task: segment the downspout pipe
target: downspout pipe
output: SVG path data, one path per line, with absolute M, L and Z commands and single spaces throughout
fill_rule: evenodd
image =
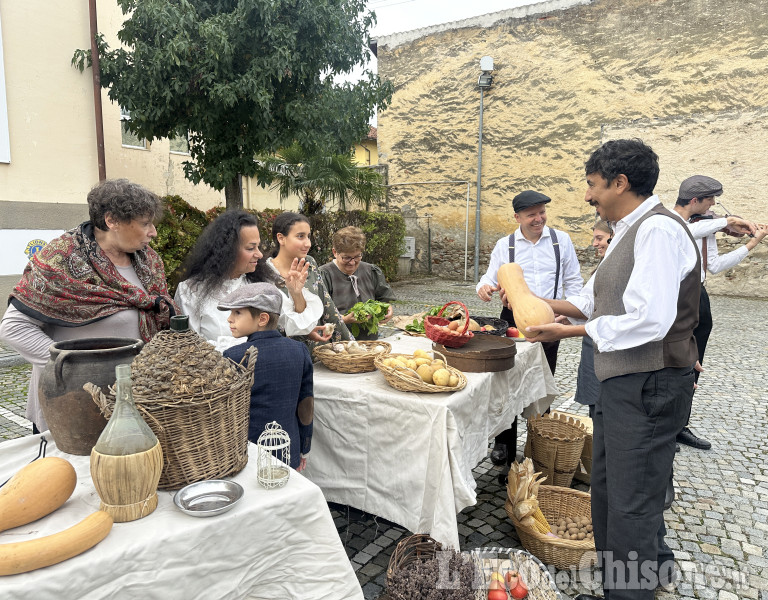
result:
M 100 79 L 100 68 L 98 48 L 96 38 L 98 33 L 96 4 L 96 0 L 89 0 L 89 12 L 93 89 L 97 148 L 97 154 L 99 177 L 99 181 L 104 181 L 106 177 L 105 153 L 103 123 L 102 102 Z

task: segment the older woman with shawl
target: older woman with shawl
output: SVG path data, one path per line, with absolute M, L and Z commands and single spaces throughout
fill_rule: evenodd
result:
M 0 338 L 33 365 L 26 415 L 33 424 L 33 433 L 48 429 L 39 404 L 37 389 L 40 375 L 49 357 L 49 347 L 54 342 L 87 337 L 127 337 L 149 341 L 159 330 L 168 328 L 171 316 L 179 310 L 168 293 L 162 260 L 148 244 L 157 235 L 154 222 L 162 213 L 162 205 L 157 195 L 139 185 L 124 179 L 101 181 L 87 196 L 90 220 L 61 235 L 32 256 L 19 283 L 10 295 L 8 307 L 0 325 Z

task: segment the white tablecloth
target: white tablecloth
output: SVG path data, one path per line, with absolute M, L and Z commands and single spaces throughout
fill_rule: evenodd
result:
M 0 599 L 34 598 L 38 600 L 155 599 L 279 599 L 294 598 L 326 600 L 353 599 L 362 600 L 363 594 L 340 540 L 323 496 L 318 487 L 293 470 L 287 485 L 277 490 L 265 490 L 256 482 L 256 447 L 251 443 L 249 463 L 245 470 L 231 478 L 244 487 L 245 495 L 230 512 L 210 518 L 196 518 L 181 513 L 173 503 L 173 492 L 159 491 L 159 507 L 150 515 L 137 521 L 115 524 L 107 537 L 96 546 L 80 555 L 56 565 L 19 575 L 0 577 Z M 89 457 L 74 456 L 57 451 L 47 431 L 47 456 L 60 456 L 72 462 L 78 475 L 78 482 L 72 497 L 54 513 L 31 524 L 0 533 L 0 543 L 21 541 L 51 534 L 70 527 L 99 507 L 99 499 L 90 478 Z M 0 483 L 7 479 L 37 455 L 40 435 L 34 435 L 0 444 Z
M 440 542 L 459 548 L 456 513 L 476 503 L 476 484 L 471 470 L 486 456 L 489 438 L 508 428 L 515 417 L 525 409 L 539 413 L 546 409 L 558 392 L 540 344 L 518 343 L 514 369 L 495 373 L 466 373 L 468 386 L 456 393 L 424 393 L 402 392 L 391 388 L 379 371 L 357 374 L 340 374 L 316 362 L 314 375 L 315 419 L 312 447 L 306 475 L 320 486 L 327 500 L 351 506 L 393 521 L 413 532 L 429 533 Z M 430 339 L 402 335 L 386 339 L 396 352 L 412 353 L 417 348 L 431 349 Z

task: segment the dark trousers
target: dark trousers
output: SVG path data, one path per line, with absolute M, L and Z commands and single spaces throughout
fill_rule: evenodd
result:
M 593 420 L 593 468 L 591 476 L 592 514 L 595 544 L 598 551 L 598 564 L 601 568 L 606 600 L 653 600 L 661 564 L 669 570 L 674 555 L 664 541 L 663 504 L 675 454 L 675 437 L 684 425 L 690 410 L 694 381 L 693 368 L 686 367 L 631 374 L 610 378 L 602 382 Z
M 515 460 L 517 443 L 517 430 L 518 418 L 516 417 L 512 423 L 510 428 L 500 433 L 494 440 L 495 444 L 505 444 L 507 447 L 507 462 L 509 466 Z M 556 368 L 558 350 L 560 342 L 541 342 L 545 354 L 548 365 L 553 376 L 554 376 Z M 505 308 L 501 312 L 501 318 L 507 321 L 511 326 L 515 326 L 514 318 L 511 311 Z
M 696 340 L 698 349 L 699 362 L 703 365 L 706 347 L 713 327 L 713 323 L 711 311 L 710 300 L 705 287 L 702 285 L 700 294 L 699 321 L 697 327 L 694 329 L 693 334 Z M 695 372 L 695 378 L 698 382 L 699 372 Z

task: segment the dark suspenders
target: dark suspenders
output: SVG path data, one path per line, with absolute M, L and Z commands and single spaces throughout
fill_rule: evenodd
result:
M 557 299 L 557 294 L 559 283 L 561 264 L 559 243 L 554 229 L 550 228 L 550 233 L 552 241 L 556 263 L 556 267 L 554 291 L 553 299 Z M 509 235 L 509 261 L 510 263 L 514 262 L 515 254 L 514 237 L 514 233 Z

